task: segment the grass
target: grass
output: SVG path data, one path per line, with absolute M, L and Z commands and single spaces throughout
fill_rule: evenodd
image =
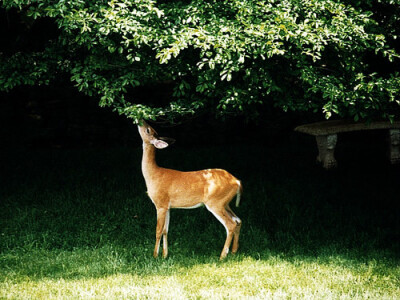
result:
M 152 259 L 155 230 L 155 209 L 146 195 L 140 168 L 141 149 L 117 148 L 2 150 L 0 197 L 0 299 L 11 299 L 288 299 L 400 299 L 400 239 L 399 168 L 389 166 L 380 156 L 381 149 L 374 147 L 364 154 L 345 142 L 338 151 L 339 169 L 329 173 L 314 165 L 314 140 L 303 137 L 298 140 L 289 140 L 263 148 L 251 145 L 192 148 L 172 148 L 159 153 L 159 164 L 184 170 L 218 167 L 225 168 L 242 180 L 245 189 L 240 208 L 233 208 L 243 222 L 239 253 L 221 262 L 217 261 L 225 238 L 225 230 L 206 209 L 172 210 L 169 240 L 169 259 Z M 371 156 L 379 157 L 368 164 L 363 162 Z

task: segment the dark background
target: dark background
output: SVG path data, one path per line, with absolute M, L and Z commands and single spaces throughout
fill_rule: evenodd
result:
M 140 141 L 135 126 L 131 120 L 114 112 L 109 108 L 102 108 L 98 106 L 98 99 L 81 95 L 73 86 L 63 84 L 39 87 L 19 87 L 8 93 L 0 93 L 0 102 L 1 138 L 3 146 L 10 145 L 28 147 L 71 147 L 88 146 L 139 145 Z M 152 125 L 158 130 L 160 135 L 170 134 L 182 145 L 198 145 L 248 143 L 262 144 L 275 143 L 285 135 L 290 134 L 294 127 L 308 121 L 317 120 L 321 117 L 297 113 L 288 113 L 269 107 L 262 113 L 261 117 L 255 120 L 250 120 L 243 116 L 235 116 L 219 118 L 211 114 L 201 114 L 197 116 L 189 117 L 178 124 L 170 124 L 153 122 Z M 168 92 L 163 93 L 163 89 L 143 88 L 137 96 L 140 99 L 149 99 L 162 97 L 168 99 Z
M 131 120 L 114 112 L 109 108 L 98 107 L 98 100 L 81 94 L 74 87 L 64 83 L 54 85 L 39 87 L 20 87 L 8 93 L 0 93 L 0 148 L 5 150 L 20 149 L 27 151 L 45 149 L 107 148 L 124 147 L 141 150 L 141 141 L 136 127 Z M 296 126 L 311 122 L 323 120 L 322 116 L 315 114 L 284 112 L 274 108 L 267 103 L 257 120 L 249 120 L 242 116 L 218 118 L 210 114 L 203 114 L 174 125 L 155 122 L 151 123 L 160 135 L 175 138 L 176 142 L 168 151 L 183 149 L 189 152 L 194 148 L 252 146 L 268 149 L 278 154 L 287 151 L 292 157 L 280 158 L 284 160 L 307 160 L 307 164 L 314 167 L 317 148 L 314 137 L 293 131 Z M 388 144 L 387 130 L 374 130 L 339 134 L 335 155 L 339 165 L 338 169 L 345 172 L 351 167 L 366 168 L 372 177 L 375 171 L 380 172 L 382 166 L 391 167 L 387 158 Z M 154 97 L 169 97 L 162 89 L 143 89 L 138 97 L 142 99 Z M 247 154 L 245 152 L 241 154 L 245 158 Z M 206 167 L 220 167 L 207 165 Z

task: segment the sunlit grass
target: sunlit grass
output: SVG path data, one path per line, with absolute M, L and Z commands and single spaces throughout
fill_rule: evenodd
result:
M 214 166 L 228 169 L 243 181 L 245 189 L 240 208 L 233 208 L 243 221 L 239 253 L 220 262 L 218 258 L 224 241 L 225 230 L 206 209 L 172 211 L 169 239 L 169 259 L 152 259 L 155 227 L 155 209 L 145 193 L 144 183 L 140 171 L 140 149 L 100 149 L 19 151 L 6 153 L 9 159 L 3 163 L 0 211 L 0 298 L 13 299 L 280 299 L 400 299 L 400 272 L 398 202 L 400 176 L 398 170 L 383 165 L 378 171 L 379 176 L 365 168 L 356 167 L 328 173 L 306 161 L 306 152 L 299 149 L 280 151 L 260 149 L 254 147 L 220 148 L 199 149 L 189 152 L 178 148 L 160 155 L 160 163 L 182 169 L 189 169 Z
M 258 260 L 243 254 L 221 263 L 211 258 L 209 262 L 197 262 L 195 258 L 186 258 L 150 261 L 144 258 L 150 266 L 136 266 L 134 262 L 128 263 L 121 256 L 119 261 L 112 249 L 99 249 L 90 251 L 81 251 L 66 253 L 33 253 L 29 255 L 30 259 L 37 258 L 37 264 L 48 264 L 48 268 L 59 269 L 53 274 L 49 273 L 43 277 L 23 275 L 10 272 L 0 283 L 0 296 L 5 298 L 24 299 L 57 299 L 61 298 L 106 299 L 150 298 L 179 299 L 197 298 L 210 299 L 277 298 L 350 299 L 397 299 L 400 292 L 399 284 L 400 270 L 398 266 L 388 267 L 385 262 L 371 261 L 362 263 L 337 257 L 306 259 L 299 257 L 289 259 L 273 255 L 269 259 Z M 26 260 L 22 255 L 21 260 Z

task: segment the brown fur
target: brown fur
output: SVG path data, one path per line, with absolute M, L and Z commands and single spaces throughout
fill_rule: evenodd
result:
M 149 196 L 156 207 L 157 213 L 156 246 L 153 253 L 154 257 L 158 256 L 161 239 L 163 235 L 163 257 L 167 257 L 168 252 L 167 237 L 169 222 L 169 212 L 170 208 L 194 208 L 204 204 L 224 226 L 227 232 L 227 236 L 224 247 L 219 258 L 221 259 L 225 258 L 229 251 L 230 245 L 233 239 L 232 253 L 237 253 L 241 223 L 240 219 L 236 216 L 230 208 L 229 204 L 235 195 L 240 199 L 240 194 L 242 190 L 242 186 L 239 180 L 225 170 L 219 169 L 210 169 L 198 171 L 184 172 L 159 167 L 156 163 L 155 157 L 156 147 L 160 149 L 168 147 L 167 138 L 159 138 L 155 130 L 142 120 L 142 125 L 137 126 L 143 142 L 143 147 L 142 170 L 145 180 Z

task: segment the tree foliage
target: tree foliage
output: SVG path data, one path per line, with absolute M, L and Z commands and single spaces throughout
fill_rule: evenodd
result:
M 49 20 L 58 27 L 56 34 L 47 38 L 41 47 L 34 49 L 11 48 L 0 52 L 0 89 L 7 91 L 19 85 L 49 84 L 53 79 L 66 74 L 81 92 L 98 97 L 101 106 L 108 106 L 136 121 L 140 119 L 171 118 L 209 109 L 219 114 L 241 113 L 256 117 L 260 107 L 268 102 L 283 109 L 323 112 L 328 119 L 333 115 L 358 119 L 381 117 L 392 119 L 400 104 L 399 55 L 396 51 L 400 17 L 399 0 L 358 1 L 354 0 L 239 0 L 221 1 L 215 0 L 197 1 L 109 0 L 92 1 L 2 0 L 2 7 L 11 11 L 18 11 L 18 17 L 23 19 L 28 32 L 31 25 L 41 20 Z M 173 85 L 172 97 L 166 104 L 162 101 L 139 103 L 135 96 L 135 88 L 156 83 L 169 82 Z

